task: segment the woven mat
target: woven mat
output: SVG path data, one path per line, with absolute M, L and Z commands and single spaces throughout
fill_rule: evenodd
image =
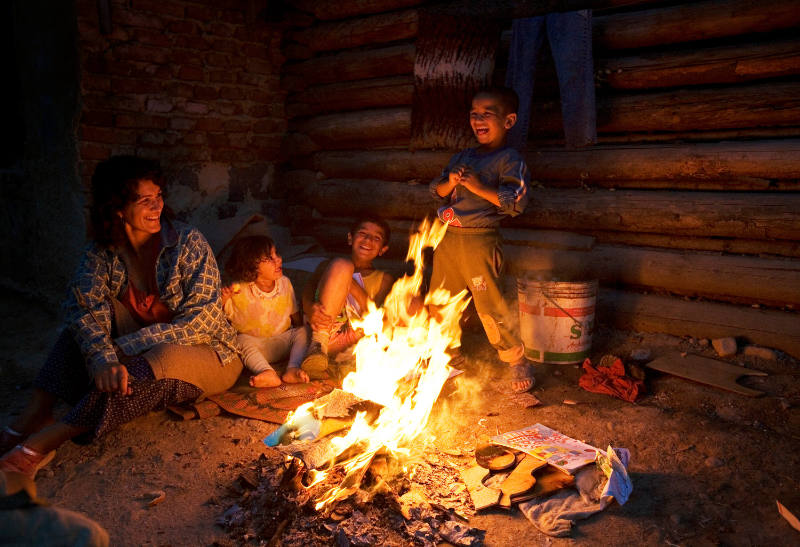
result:
M 332 391 L 334 384 L 326 381 L 314 381 L 309 383 L 293 384 L 283 384 L 277 387 L 269 388 L 253 388 L 246 384 L 238 384 L 229 390 L 219 394 L 207 396 L 202 402 L 193 404 L 186 407 L 169 407 L 170 411 L 184 419 L 201 418 L 220 413 L 214 412 L 210 405 L 221 409 L 231 414 L 278 424 L 284 423 L 290 411 L 294 410 L 301 405 L 314 400 Z

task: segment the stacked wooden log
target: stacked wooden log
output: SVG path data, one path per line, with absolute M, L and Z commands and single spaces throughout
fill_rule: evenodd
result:
M 511 272 L 533 269 L 586 270 L 601 280 L 606 320 L 642 329 L 705 336 L 712 332 L 744 336 L 800 355 L 800 241 L 800 16 L 794 0 L 774 0 L 767 8 L 742 0 L 707 0 L 681 3 L 617 2 L 618 7 L 593 14 L 599 145 L 570 151 L 562 147 L 560 109 L 552 66 L 539 74 L 527 161 L 536 185 L 529 210 L 506 225 Z M 304 12 L 285 47 L 287 58 L 283 78 L 291 121 L 286 146 L 291 169 L 284 178 L 299 206 L 316 211 L 315 226 L 295 226 L 315 235 L 332 251 L 343 251 L 347 227 L 355 215 L 368 209 L 393 220 L 392 257 L 404 256 L 405 237 L 415 221 L 435 210 L 426 184 L 439 173 L 453 151 L 409 150 L 415 36 L 424 2 L 411 0 L 343 0 L 334 4 L 320 0 L 296 0 L 291 4 Z M 506 52 L 499 54 L 495 80 L 502 82 Z M 722 309 L 736 315 L 735 325 L 720 320 Z M 501 49 L 510 41 L 504 33 Z

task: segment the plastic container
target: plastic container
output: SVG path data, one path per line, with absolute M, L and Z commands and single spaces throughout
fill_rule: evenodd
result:
M 518 295 L 521 339 L 525 348 L 525 356 L 532 361 L 544 363 L 563 364 L 581 363 L 590 353 L 597 297 L 598 280 L 584 281 L 560 281 L 522 278 L 518 280 Z

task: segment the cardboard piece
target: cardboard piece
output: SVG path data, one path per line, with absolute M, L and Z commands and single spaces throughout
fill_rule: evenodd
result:
M 683 356 L 676 352 L 655 359 L 645 366 L 656 370 L 743 395 L 753 397 L 763 396 L 764 392 L 739 385 L 736 380 L 742 376 L 768 376 L 767 373 L 731 364 L 720 360 L 689 354 Z
M 490 474 L 488 470 L 477 465 L 470 468 L 460 471 L 461 477 L 467 488 L 476 510 L 480 510 L 497 505 L 501 495 L 501 491 L 485 486 L 482 481 Z

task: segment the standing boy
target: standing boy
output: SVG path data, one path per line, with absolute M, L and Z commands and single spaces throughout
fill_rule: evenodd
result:
M 438 209 L 438 218 L 449 225 L 445 236 L 434 252 L 431 288 L 442 286 L 454 295 L 465 288 L 469 290 L 489 341 L 497 349 L 500 360 L 511 365 L 512 390 L 522 392 L 531 389 L 535 382 L 533 365 L 525 359 L 522 344 L 511 326 L 513 320 L 500 288 L 500 277 L 503 258 L 498 226 L 504 216 L 517 216 L 523 212 L 528 201 L 529 173 L 521 154 L 506 145 L 507 132 L 516 124 L 518 97 L 512 89 L 498 87 L 479 91 L 473 98 L 470 113 L 470 125 L 479 144 L 455 154 L 443 171 L 430 185 L 431 193 L 444 204 Z
M 327 377 L 328 357 L 355 344 L 362 334 L 353 330 L 348 319 L 353 315 L 359 316 L 366 312 L 368 298 L 381 305 L 393 285 L 394 280 L 391 275 L 373 267 L 373 260 L 387 251 L 390 232 L 388 224 L 376 215 L 364 215 L 357 219 L 346 236 L 351 249 L 350 258 L 340 257 L 325 261 L 319 265 L 303 291 L 303 309 L 312 329 L 312 341 L 301 367 L 312 379 Z

